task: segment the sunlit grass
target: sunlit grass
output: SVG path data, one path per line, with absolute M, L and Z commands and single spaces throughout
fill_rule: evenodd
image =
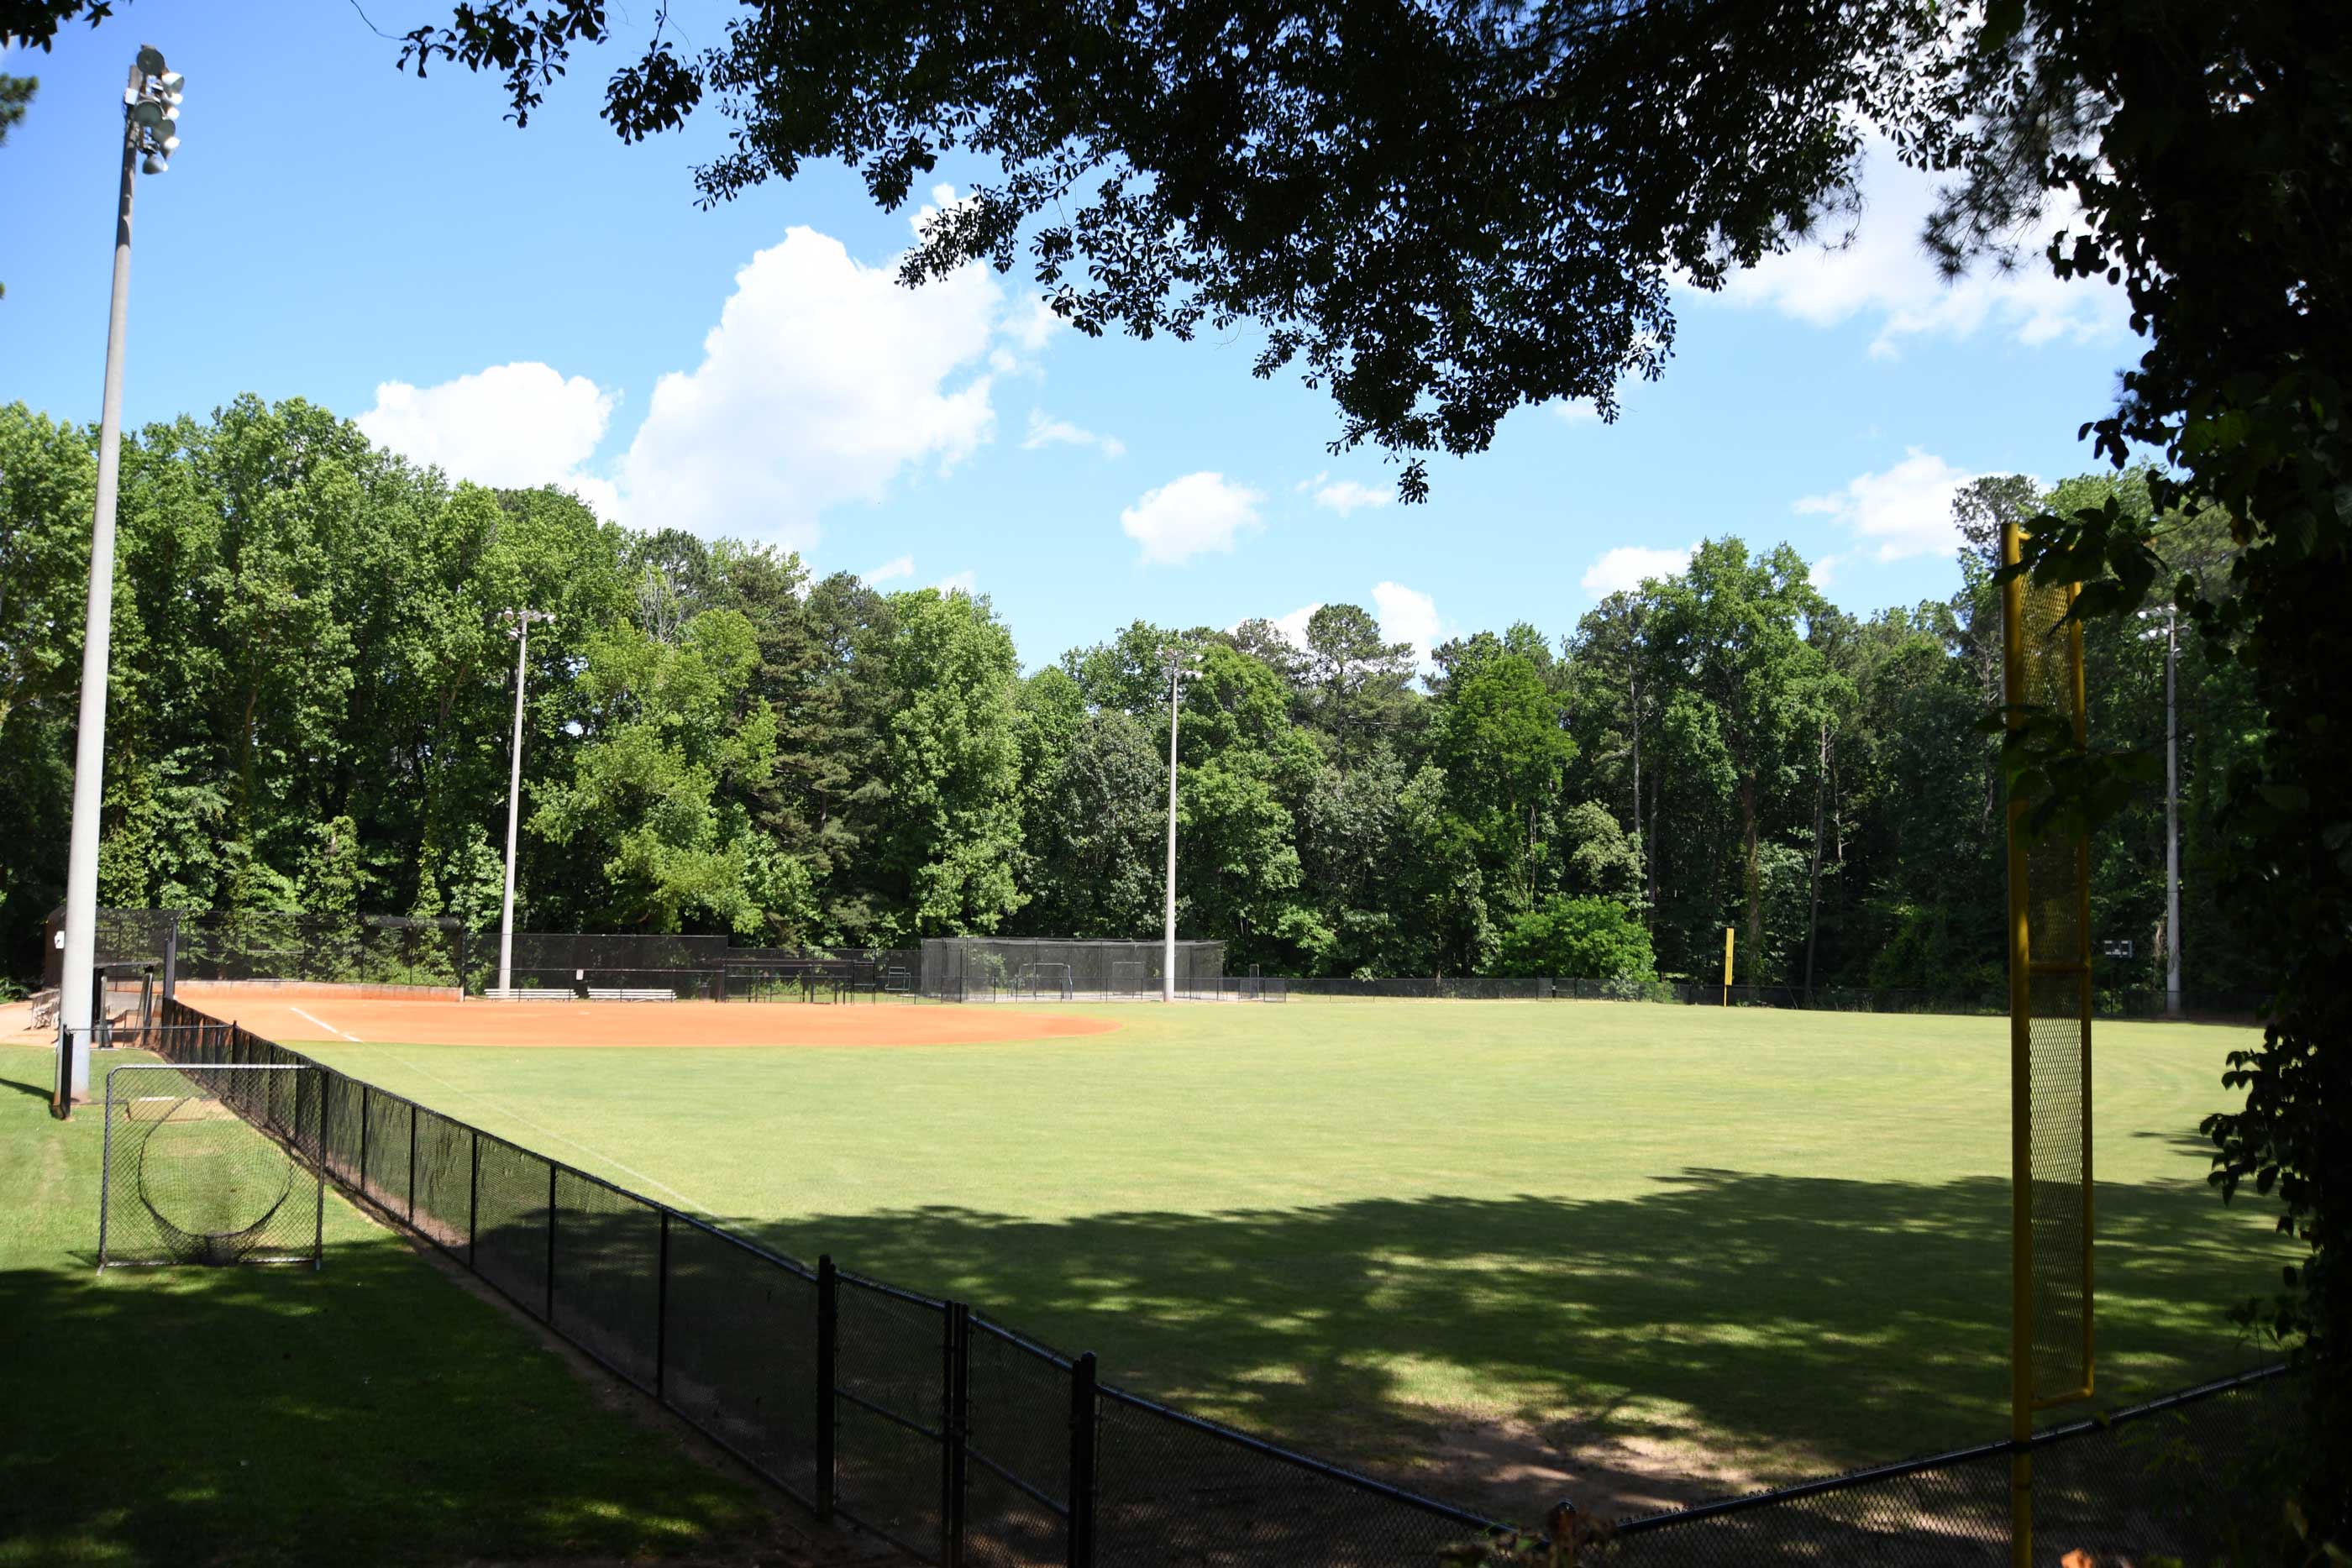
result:
M 561 1134 L 568 1157 L 644 1191 L 641 1176 L 786 1250 L 962 1299 L 1055 1344 L 1100 1352 L 1105 1378 L 1411 1476 L 1439 1430 L 1466 1418 L 1641 1440 L 1661 1463 L 1778 1478 L 2000 1436 L 2007 1392 L 2008 1060 L 2004 1021 L 1600 1004 L 1317 1004 L 1108 1008 L 1116 1034 L 996 1045 L 875 1050 L 499 1049 L 322 1043 L 322 1058 L 535 1147 Z M 2282 1252 L 2263 1207 L 2223 1207 L 2207 1188 L 2195 1124 L 2226 1102 L 2218 1077 L 2242 1030 L 2120 1024 L 2101 1030 L 2096 1055 L 2101 1389 L 2116 1400 L 2160 1391 L 2259 1360 L 2224 1323 L 2229 1304 L 2269 1288 Z M 772 1009 L 780 1046 L 795 1009 Z

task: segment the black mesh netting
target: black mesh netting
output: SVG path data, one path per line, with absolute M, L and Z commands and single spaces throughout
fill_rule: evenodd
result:
M 477 1134 L 473 1266 L 478 1274 L 530 1312 L 544 1316 L 549 1249 L 549 1215 L 552 1166 L 549 1160 L 493 1137 Z
M 1438 1563 L 1441 1552 L 1473 1537 L 1473 1524 L 1433 1511 L 1433 1506 L 1106 1387 L 1099 1396 L 1097 1564 L 1162 1568 L 1189 1564 L 1277 1568 L 1313 1563 L 1334 1568 L 1395 1568 L 1398 1564 Z
M 551 1322 L 562 1333 L 639 1385 L 651 1389 L 655 1381 L 660 1312 L 661 1212 L 647 1202 L 572 1170 L 558 1168 L 552 1247 Z
M 364 1097 L 364 1155 L 362 1192 L 386 1210 L 406 1218 L 415 1108 L 411 1103 L 371 1090 Z
M 920 1556 L 936 1559 L 941 1550 L 943 1463 L 940 1434 L 946 1409 L 946 1312 L 943 1304 L 844 1274 L 838 1292 L 835 1500 L 842 1511 Z
M 316 1159 L 320 1088 L 318 1070 L 301 1067 L 139 1065 L 113 1069 L 107 1078 L 100 1255 L 100 1266 L 315 1261 L 320 1258 L 321 1179 Z
M 968 1558 L 989 1564 L 1060 1563 L 1066 1562 L 1069 1475 L 1071 1460 L 1071 1372 L 1068 1362 L 1003 1328 L 974 1317 L 967 1339 L 965 1516 Z
M 467 1244 L 472 1218 L 472 1171 L 474 1135 L 472 1128 L 429 1110 L 419 1110 L 416 1132 L 416 1150 L 411 1224 L 434 1243 L 462 1255 Z
M 2254 1502 L 2233 1480 L 2235 1470 L 2287 1414 L 2294 1387 L 2284 1376 L 2269 1375 L 2045 1433 L 2032 1452 L 2035 1563 L 2092 1562 L 2210 1561 Z M 1665 1568 L 1725 1568 L 1842 1563 L 1885 1563 L 1906 1568 L 1992 1568 L 2009 1557 L 2011 1455 L 1997 1445 L 1959 1456 L 1633 1521 L 1579 1561 Z
M 740 1241 L 675 1215 L 670 1220 L 662 1394 L 670 1406 L 807 1501 L 817 1494 L 816 1286 L 811 1276 Z

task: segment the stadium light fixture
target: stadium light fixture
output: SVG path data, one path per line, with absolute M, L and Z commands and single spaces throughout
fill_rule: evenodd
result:
M 103 388 L 69 837 L 63 968 L 58 1006 L 58 1062 L 53 1102 L 54 1114 L 68 1116 L 74 1103 L 89 1099 L 89 1058 L 96 1010 L 89 979 L 94 966 L 100 811 L 103 792 L 104 731 L 110 650 L 111 609 L 133 194 L 136 173 L 161 174 L 181 141 L 177 133 L 185 81 L 152 46 L 142 46 L 130 69 L 122 100 L 124 112 L 108 343 Z
M 499 990 L 511 989 L 511 960 L 524 704 L 529 631 L 532 623 L 553 624 L 554 613 L 524 607 L 502 611 L 500 618 L 509 636 L 517 642 L 516 689 L 499 950 Z

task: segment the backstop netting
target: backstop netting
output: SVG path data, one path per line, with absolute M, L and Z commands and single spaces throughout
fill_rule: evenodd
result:
M 152 966 L 163 996 L 170 996 L 181 916 L 172 910 L 100 909 L 95 912 L 92 965 L 100 968 L 121 965 Z M 49 914 L 45 933 L 43 989 L 60 989 L 64 954 L 65 908 L 60 904 Z
M 1174 968 L 1169 970 L 1165 944 L 1152 941 L 955 937 L 925 939 L 921 951 L 920 988 L 926 998 L 946 1001 L 1057 999 L 1086 1000 L 1156 999 L 1163 994 L 1163 977 L 1172 973 L 1176 996 L 1189 999 L 1213 999 L 1226 993 L 1223 941 L 1178 941 L 1174 946 Z
M 324 1104 L 320 1070 L 313 1066 L 131 1065 L 107 1073 L 99 1253 L 100 1267 L 320 1261 L 323 1216 L 323 1172 L 319 1157 Z
M 466 936 L 458 921 L 446 917 L 329 914 L 292 911 L 226 911 L 180 915 L 176 977 L 180 981 L 280 980 L 308 983 L 394 985 L 446 988 L 457 986 L 466 957 Z

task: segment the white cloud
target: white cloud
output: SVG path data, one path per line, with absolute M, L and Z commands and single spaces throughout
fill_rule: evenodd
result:
M 897 283 L 896 258 L 867 267 L 826 235 L 796 226 L 740 269 L 695 368 L 661 376 L 625 452 L 601 473 L 586 466 L 607 429 L 618 395 L 535 361 L 499 365 L 427 388 L 387 381 L 359 423 L 370 438 L 457 476 L 505 486 L 555 482 L 576 489 L 602 513 L 644 527 L 671 526 L 769 540 L 803 550 L 814 543 L 823 512 L 842 503 L 879 501 L 908 469 L 928 462 L 945 471 L 994 434 L 991 389 L 998 374 L 1035 368 L 1013 350 L 1035 350 L 1052 333 L 1034 296 L 1012 306 L 992 275 L 976 265 L 910 291 Z M 954 194 L 943 185 L 933 193 L 943 206 Z
M 1238 531 L 1260 527 L 1257 507 L 1265 497 L 1259 492 L 1228 481 L 1218 472 L 1202 470 L 1148 492 L 1120 514 L 1121 529 L 1142 547 L 1141 559 L 1147 562 L 1179 564 L 1205 550 L 1232 552 Z
M 1393 493 L 1388 489 L 1366 486 L 1350 479 L 1321 484 L 1314 492 L 1313 500 L 1316 506 L 1336 512 L 1344 517 L 1359 509 L 1384 506 L 1393 499 Z
M 1382 635 L 1387 641 L 1410 643 L 1419 662 L 1427 664 L 1442 625 L 1432 596 L 1391 581 L 1382 581 L 1373 587 L 1372 595 Z
M 864 581 L 871 585 L 912 576 L 915 569 L 911 554 L 901 554 L 864 573 Z
M 1601 416 L 1598 409 L 1591 402 L 1580 400 L 1559 399 L 1545 405 L 1564 423 L 1573 424 L 1590 422 L 1599 422 Z
M 1127 450 L 1118 437 L 1090 432 L 1066 421 L 1050 418 L 1033 407 L 1028 416 L 1027 433 L 1022 444 L 1024 449 L 1037 449 L 1055 444 L 1068 444 L 1096 447 L 1106 458 L 1118 458 Z
M 610 486 L 586 483 L 574 471 L 588 459 L 604 435 L 617 398 L 583 376 L 565 377 L 543 362 L 523 361 L 495 366 L 424 389 L 398 380 L 378 384 L 374 404 L 355 421 L 366 437 L 422 465 L 436 465 L 452 477 L 500 487 L 530 487 L 551 482 L 599 491 L 609 499 Z
M 1024 350 L 1033 353 L 1041 350 L 1052 338 L 1069 324 L 1054 311 L 1044 297 L 1032 295 L 1008 314 L 1005 329 L 1008 336 Z
M 1272 623 L 1290 643 L 1303 651 L 1307 645 L 1307 627 L 1313 615 L 1324 606 L 1320 601 L 1301 607 L 1286 614 L 1272 619 Z
M 1861 185 L 1865 205 L 1851 243 L 1834 250 L 1809 242 L 1730 277 L 1721 297 L 1734 304 L 1769 306 L 1815 326 L 1832 326 L 1865 313 L 1882 319 L 1871 354 L 1891 358 L 1904 338 L 1925 335 L 1968 337 L 1990 323 L 2031 346 L 2062 338 L 2082 343 L 2126 332 L 2130 308 L 2121 289 L 2099 280 L 2060 281 L 2041 255 L 2056 228 L 2083 229 L 2083 219 L 2071 203 L 2053 207 L 2040 225 L 2021 235 L 2019 265 L 2007 276 L 1982 263 L 1956 283 L 1947 283 L 1922 246 L 1921 236 L 1941 175 L 1904 167 L 1884 141 L 1874 141 L 1865 153 Z
M 976 582 L 976 571 L 969 570 L 942 577 L 935 586 L 936 590 L 942 594 L 962 594 L 968 596 L 975 596 L 977 592 Z
M 660 378 L 648 413 L 617 467 L 631 522 L 751 535 L 803 549 L 815 541 L 818 516 L 836 503 L 881 500 L 903 468 L 929 459 L 950 467 L 992 436 L 991 375 L 979 371 L 998 324 L 1002 293 L 985 269 L 973 266 L 910 291 L 896 283 L 895 267 L 861 265 L 838 241 L 805 227 L 793 227 L 780 245 L 757 252 L 740 272 L 697 368 Z
M 1960 539 L 1951 509 L 1957 492 L 1976 476 L 1912 446 L 1904 460 L 1881 473 L 1859 475 L 1838 491 L 1798 499 L 1792 508 L 1799 513 L 1826 516 L 1855 535 L 1859 545 L 1871 549 L 1874 559 L 1886 561 L 1955 549 Z
M 1695 545 L 1677 549 L 1661 549 L 1635 546 L 1619 546 L 1601 554 L 1583 573 L 1580 585 L 1596 600 L 1614 592 L 1636 590 L 1645 580 L 1669 577 L 1684 570 L 1696 549 Z

